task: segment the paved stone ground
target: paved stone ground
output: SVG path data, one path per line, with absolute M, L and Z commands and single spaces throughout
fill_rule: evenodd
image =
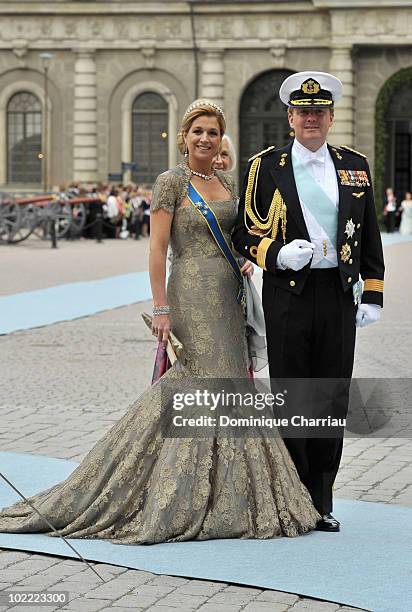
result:
M 147 387 L 154 358 L 153 339 L 139 317 L 142 312 L 151 308 L 148 302 L 77 320 L 0 337 L 0 370 L 2 374 L 0 389 L 0 449 L 29 452 L 79 461 L 102 434 L 123 414 L 129 403 Z M 352 608 L 281 592 L 196 580 L 157 575 L 97 563 L 98 569 L 107 581 L 104 585 L 79 561 L 13 551 L 0 551 L 0 590 L 36 590 L 47 589 L 70 592 L 70 603 L 63 609 L 78 612 L 149 610 L 160 612 L 199 610 L 206 612 L 309 610 L 324 612 L 344 611 Z M 29 242 L 17 247 L 0 247 L 0 271 L 3 294 L 50 286 L 55 283 L 89 279 L 145 269 L 147 264 L 147 240 L 138 242 L 62 243 L 58 252 L 51 251 L 45 243 Z M 411 321 L 412 285 L 409 272 L 412 264 L 412 243 L 391 246 L 386 249 L 387 275 L 385 309 L 380 323 L 360 331 L 357 346 L 355 375 L 365 377 L 383 376 L 392 377 L 411 376 L 410 354 L 412 331 Z M 346 439 L 343 461 L 336 485 L 336 496 L 412 506 L 411 464 L 412 460 L 412 442 L 406 439 Z M 24 612 L 41 609 L 17 606 L 13 610 Z

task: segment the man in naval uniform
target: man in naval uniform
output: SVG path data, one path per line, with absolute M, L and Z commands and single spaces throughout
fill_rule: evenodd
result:
M 317 379 L 350 379 L 352 374 L 356 329 L 378 320 L 383 302 L 384 262 L 380 235 L 375 208 L 370 170 L 365 156 L 347 147 L 330 146 L 326 141 L 328 132 L 333 123 L 334 107 L 342 94 L 342 82 L 332 75 L 319 72 L 301 72 L 289 76 L 282 84 L 278 95 L 288 108 L 289 124 L 295 135 L 293 142 L 280 149 L 271 147 L 250 158 L 239 207 L 239 214 L 232 238 L 236 250 L 263 269 L 263 290 L 262 299 L 266 324 L 270 379 L 284 378 Z M 321 516 L 316 529 L 334 532 L 339 531 L 341 525 L 332 515 L 332 489 L 342 455 L 343 429 L 336 437 L 285 437 L 285 441 L 301 479 L 311 494 L 314 504 Z M 347 413 L 347 395 L 343 412 Z

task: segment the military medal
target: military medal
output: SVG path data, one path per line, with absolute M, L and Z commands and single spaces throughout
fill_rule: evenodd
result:
M 350 259 L 351 253 L 351 248 L 349 244 L 347 243 L 345 243 L 342 247 L 341 251 L 340 252 L 341 260 L 345 263 Z
M 353 236 L 355 232 L 355 225 L 351 217 L 346 223 L 346 227 L 344 232 L 347 236 L 348 239 L 353 237 Z
M 359 280 L 352 286 L 354 302 L 355 305 L 359 305 L 361 302 L 363 289 L 362 282 L 363 281 Z
M 338 175 L 340 179 L 341 184 L 345 186 L 357 187 L 359 188 L 368 186 L 369 188 L 370 185 L 368 177 L 367 172 L 362 170 L 338 170 Z

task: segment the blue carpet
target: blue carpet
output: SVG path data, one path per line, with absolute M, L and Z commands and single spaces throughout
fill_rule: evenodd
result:
M 65 284 L 39 290 L 14 294 L 0 297 L 0 335 L 47 325 L 90 315 L 103 311 L 151 299 L 151 291 L 148 271 L 133 273 L 110 277 L 98 280 Z M 397 233 L 391 234 L 381 233 L 384 246 L 412 241 L 412 236 L 401 236 Z
M 226 582 L 279 590 L 336 602 L 379 612 L 409 612 L 412 608 L 412 578 L 410 532 L 412 509 L 398 506 L 346 500 L 336 500 L 335 514 L 343 522 L 343 531 L 337 535 L 315 532 L 295 539 L 251 540 L 220 540 L 164 544 L 145 546 L 116 545 L 106 541 L 90 540 L 71 540 L 86 559 L 162 574 Z M 77 464 L 72 462 L 39 456 L 2 452 L 0 456 L 0 470 L 28 496 L 67 477 Z M 74 556 L 61 540 L 38 534 L 0 534 L 0 548 L 34 551 L 65 557 Z M 0 480 L 0 508 L 8 505 L 17 499 L 16 495 Z
M 133 273 L 110 277 L 93 281 L 65 284 L 43 289 L 0 297 L 0 334 L 23 330 L 94 314 L 94 313 L 151 299 L 151 292 L 148 271 Z

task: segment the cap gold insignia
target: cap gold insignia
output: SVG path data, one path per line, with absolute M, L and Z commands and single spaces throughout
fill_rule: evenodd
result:
M 301 90 L 306 94 L 316 94 L 320 91 L 320 87 L 319 83 L 318 83 L 312 79 L 310 79 L 306 81 L 301 85 Z
M 342 248 L 340 252 L 341 260 L 345 263 L 350 259 L 351 253 L 351 248 L 349 244 L 345 243 L 342 247 Z

